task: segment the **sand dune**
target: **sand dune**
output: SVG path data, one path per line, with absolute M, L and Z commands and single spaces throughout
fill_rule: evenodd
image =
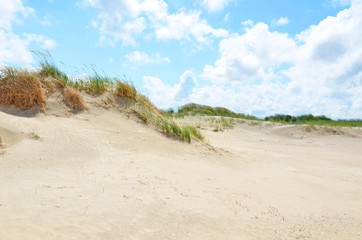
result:
M 332 131 L 316 128 L 273 125 L 238 124 L 234 129 L 222 132 L 204 131 L 208 144 L 196 142 L 189 144 L 169 139 L 152 128 L 136 122 L 118 111 L 93 108 L 86 112 L 74 115 L 45 114 L 29 117 L 0 112 L 0 131 L 2 151 L 0 158 L 0 239 L 259 239 L 362 239 L 362 133 L 360 129 L 349 129 Z

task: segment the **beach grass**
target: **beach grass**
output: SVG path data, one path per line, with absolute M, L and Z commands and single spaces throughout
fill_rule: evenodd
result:
M 135 87 L 130 83 L 121 81 L 122 80 L 117 80 L 116 82 L 115 95 L 117 95 L 119 97 L 127 98 L 132 100 L 136 100 L 137 95 L 137 91 Z
M 26 70 L 20 69 L 16 69 L 8 67 L 4 67 L 1 71 L 2 76 L 0 82 L 0 104 L 7 106 L 14 106 L 22 110 L 27 110 L 37 105 L 44 111 L 44 109 L 46 102 L 46 94 L 47 90 L 43 86 L 41 77 L 37 74 Z
M 82 111 L 88 108 L 86 107 L 82 96 L 79 91 L 76 90 L 71 87 L 66 87 L 63 92 L 64 100 L 64 101 L 68 107 L 70 107 L 73 111 L 77 112 L 78 111 Z
M 112 79 L 111 79 L 107 77 L 103 77 L 96 74 L 96 75 L 88 77 L 84 79 L 76 79 L 76 80 L 69 83 L 72 86 L 76 89 L 87 93 L 91 95 L 96 96 L 101 95 L 108 91 L 109 91 L 112 86 Z

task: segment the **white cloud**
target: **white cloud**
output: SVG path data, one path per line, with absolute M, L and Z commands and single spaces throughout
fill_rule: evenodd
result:
M 148 76 L 144 76 L 143 81 L 144 85 L 149 94 L 148 95 L 153 103 L 154 103 L 160 108 L 168 108 L 174 105 L 175 103 L 175 96 L 177 91 L 175 87 L 174 86 L 170 86 L 166 84 L 160 79 L 156 77 Z
M 34 34 L 25 34 L 26 38 L 28 42 L 36 42 L 40 44 L 41 44 L 42 48 L 46 50 L 49 50 L 55 48 L 56 44 L 54 40 L 50 38 L 46 37 L 42 35 Z
M 245 28 L 245 33 L 241 35 L 236 34 L 221 41 L 219 46 L 220 58 L 216 61 L 214 65 L 206 65 L 202 74 L 203 78 L 217 82 L 240 81 L 253 81 L 259 79 L 266 80 L 275 76 L 274 70 L 284 63 L 292 62 L 294 55 L 296 44 L 288 35 L 276 32 L 270 32 L 268 27 L 265 23 L 260 23 L 253 25 L 251 23 L 243 26 L 253 26 L 249 28 Z
M 0 28 L 7 30 L 11 30 L 12 29 L 12 25 L 14 22 L 17 23 L 21 23 L 23 17 L 26 17 L 34 13 L 34 10 L 31 8 L 23 6 L 22 2 L 19 0 L 15 0 L 11 1 L 0 1 Z
M 96 27 L 100 33 L 102 42 L 108 42 L 114 44 L 119 41 L 124 45 L 136 45 L 136 38 L 140 36 L 146 30 L 150 30 L 154 33 L 154 37 L 160 40 L 182 40 L 195 41 L 198 43 L 209 43 L 212 38 L 226 37 L 228 33 L 225 29 L 216 29 L 210 26 L 206 20 L 200 17 L 200 12 L 196 11 L 187 11 L 183 9 L 176 13 L 171 14 L 168 10 L 168 6 L 166 2 L 162 0 L 142 0 L 138 1 L 130 0 L 84 0 L 81 5 L 99 9 L 99 13 L 96 21 L 92 21 L 92 26 Z
M 277 113 L 298 114 L 311 113 L 317 115 L 322 114 L 335 118 L 362 118 L 362 44 L 360 40 L 362 36 L 362 0 L 352 2 L 351 7 L 338 13 L 336 17 L 328 17 L 318 24 L 307 29 L 295 37 L 277 32 L 271 32 L 267 25 L 263 23 L 253 23 L 243 24 L 245 33 L 233 34 L 221 41 L 219 45 L 219 57 L 212 65 L 206 65 L 200 77 L 207 81 L 204 85 L 188 83 L 181 100 L 176 98 L 181 82 L 172 86 L 166 85 L 159 79 L 152 85 L 145 85 L 150 93 L 150 98 L 162 107 L 173 107 L 188 102 L 195 102 L 217 106 L 225 106 L 236 111 L 263 116 Z
M 134 51 L 129 54 L 128 54 L 124 57 L 130 62 L 136 64 L 152 64 L 169 63 L 171 62 L 169 58 L 167 57 L 162 57 L 158 52 L 153 55 L 149 55 L 146 53 L 138 51 Z
M 202 5 L 210 12 L 217 12 L 222 10 L 227 6 L 230 1 L 228 0 L 202 0 Z
M 0 29 L 0 64 L 4 64 L 6 62 L 23 62 L 27 63 L 31 62 L 32 58 L 31 53 L 27 50 L 28 42 L 28 41 L 11 32 L 6 31 L 2 29 Z
M 31 33 L 20 36 L 13 32 L 13 24 L 20 24 L 29 16 L 35 14 L 34 9 L 24 6 L 20 0 L 15 0 L 11 1 L 0 1 L 0 63 L 2 64 L 7 62 L 28 63 L 32 62 L 32 57 L 30 51 L 29 53 L 28 46 L 33 42 L 41 44 L 42 47 L 46 49 L 54 48 L 55 44 L 54 40 L 44 36 L 36 34 Z
M 276 20 L 275 18 L 272 22 L 274 25 L 281 26 L 288 25 L 289 23 L 289 19 L 286 17 L 280 17 L 280 18 Z
M 259 23 L 246 30 L 244 34 L 231 37 L 222 41 L 219 48 L 220 58 L 212 65 L 206 66 L 203 73 L 203 77 L 216 83 L 221 80 L 227 86 L 234 81 L 237 87 L 234 95 L 227 95 L 242 97 L 237 91 L 248 97 L 244 101 L 254 107 L 261 105 L 266 109 L 265 113 L 285 112 L 292 113 L 310 112 L 314 114 L 324 114 L 334 117 L 362 117 L 361 107 L 362 69 L 362 43 L 360 39 L 362 35 L 362 20 L 360 16 L 362 5 L 362 1 L 354 1 L 350 9 L 342 11 L 335 17 L 328 17 L 315 26 L 312 26 L 298 35 L 295 39 L 276 32 L 270 32 L 266 25 Z M 248 109 L 244 104 L 240 104 L 240 109 Z M 263 93 L 261 86 L 269 91 Z M 273 96 L 273 101 L 264 95 Z M 231 107 L 237 107 L 231 103 Z M 244 84 L 239 82 L 244 80 Z
M 150 98 L 157 106 L 162 108 L 166 108 L 183 105 L 191 101 L 190 95 L 191 97 L 194 93 L 194 91 L 198 85 L 197 80 L 192 70 L 187 70 L 180 76 L 178 84 L 173 85 L 169 85 L 165 84 L 162 80 L 156 77 L 148 76 L 144 77 L 143 81 L 146 89 L 148 91 Z
M 200 43 L 209 43 L 209 37 L 217 37 L 222 38 L 227 36 L 228 32 L 223 29 L 214 29 L 208 24 L 206 20 L 200 19 L 200 12 L 194 11 L 190 12 L 182 12 L 175 14 L 168 15 L 164 20 L 156 25 L 156 35 L 158 39 L 165 40 L 172 40 L 170 39 L 179 40 L 190 40 L 194 39 Z

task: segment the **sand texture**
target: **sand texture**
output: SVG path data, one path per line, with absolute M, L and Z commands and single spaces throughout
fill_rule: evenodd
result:
M 30 117 L 0 111 L 0 240 L 94 239 L 229 239 L 362 239 L 362 131 L 358 129 L 331 129 L 301 126 L 284 126 L 272 124 L 239 123 L 232 129 L 222 132 L 204 131 L 208 144 L 194 141 L 190 144 L 171 139 L 115 110 L 95 110 L 68 116 L 40 114 Z

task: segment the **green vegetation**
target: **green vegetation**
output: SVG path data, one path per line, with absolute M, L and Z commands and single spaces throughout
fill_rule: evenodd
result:
M 238 113 L 236 113 L 226 108 L 222 107 L 213 107 L 205 105 L 202 105 L 194 103 L 190 103 L 180 107 L 176 113 L 171 109 L 166 111 L 166 114 L 171 115 L 172 115 L 177 118 L 182 118 L 186 116 L 198 116 L 196 115 L 205 116 L 217 116 L 234 118 L 252 120 L 258 120 L 258 118 L 254 116 Z
M 358 119 L 350 120 L 333 120 L 325 116 L 314 116 L 311 114 L 296 116 L 287 115 L 283 114 L 276 114 L 276 115 L 265 117 L 265 121 L 277 122 L 282 123 L 298 124 L 319 125 L 325 126 L 354 127 L 362 127 L 362 120 Z
M 101 95 L 108 91 L 112 85 L 112 79 L 111 79 L 107 77 L 102 77 L 95 73 L 95 75 L 87 78 L 85 79 L 81 79 L 68 83 L 71 85 L 75 88 L 81 91 L 83 91 L 89 94 L 94 95 Z
M 362 119 L 342 120 L 333 120 L 325 116 L 315 116 L 311 114 L 307 114 L 298 116 L 294 116 L 285 114 L 277 114 L 260 119 L 254 116 L 244 114 L 236 113 L 226 108 L 220 107 L 214 107 L 192 103 L 190 103 L 179 108 L 176 112 L 172 109 L 165 110 L 163 115 L 170 117 L 174 117 L 177 119 L 193 116 L 203 116 L 203 123 L 197 122 L 195 125 L 195 118 L 193 124 L 199 128 L 210 128 L 216 131 L 220 131 L 232 128 L 236 124 L 238 119 L 245 120 L 267 121 L 280 123 L 297 124 L 320 125 L 325 126 L 348 127 L 362 127 Z M 180 123 L 184 121 L 176 120 Z M 209 118 L 204 118 L 208 116 Z

